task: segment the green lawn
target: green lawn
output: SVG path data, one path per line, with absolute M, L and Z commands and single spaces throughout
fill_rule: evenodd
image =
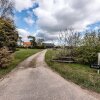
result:
M 42 50 L 40 49 L 19 49 L 19 51 L 16 51 L 14 54 L 14 58 L 12 62 L 11 63 L 8 68 L 4 69 L 0 69 L 0 78 L 3 78 L 1 77 L 8 73 L 13 69 L 22 61 L 28 57 Z
M 51 61 L 52 57 L 52 54 L 54 57 L 55 53 L 54 50 L 48 50 L 46 54 L 46 55 L 45 59 L 47 63 L 53 70 L 58 72 L 60 75 L 66 79 L 71 81 L 79 85 L 83 88 L 84 88 L 100 93 L 100 76 L 98 73 L 97 75 L 97 70 L 96 70 L 89 68 L 89 66 L 78 64 L 73 64 L 61 63 L 53 62 Z

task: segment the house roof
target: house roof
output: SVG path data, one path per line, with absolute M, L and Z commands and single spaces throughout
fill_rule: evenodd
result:
M 23 42 L 23 45 L 31 45 L 31 42 Z

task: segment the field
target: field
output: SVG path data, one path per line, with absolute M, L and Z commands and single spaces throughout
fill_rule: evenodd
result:
M 8 73 L 13 69 L 22 61 L 28 57 L 42 50 L 40 49 L 20 49 L 13 54 L 14 56 L 14 58 L 10 65 L 9 64 L 8 68 L 2 69 L 0 69 L 0 78 L 1 78 Z
M 74 83 L 79 85 L 83 88 L 94 91 L 100 93 L 100 74 L 97 74 L 97 70 L 93 69 L 92 70 L 89 66 L 85 65 L 78 64 L 72 63 L 74 64 L 61 63 L 53 62 L 51 61 L 52 57 L 52 54 L 54 57 L 55 53 L 54 50 L 48 50 L 45 57 L 46 62 L 50 67 L 51 68 L 55 71 L 59 73 L 62 77 L 70 81 L 74 82 Z

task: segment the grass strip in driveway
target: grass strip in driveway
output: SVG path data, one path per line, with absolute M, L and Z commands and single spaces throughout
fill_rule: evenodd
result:
M 62 77 L 75 83 L 79 85 L 83 88 L 84 88 L 100 93 L 100 74 L 97 74 L 97 70 L 96 70 L 89 68 L 89 66 L 79 64 L 75 64 L 59 63 L 50 61 L 52 58 L 52 54 L 54 57 L 55 53 L 54 50 L 48 50 L 45 56 L 45 60 L 49 67 L 50 67 L 55 71 L 59 73 Z
M 14 58 L 10 65 L 9 64 L 8 68 L 2 69 L 0 69 L 0 78 L 1 78 L 8 73 L 17 66 L 20 62 L 24 60 L 28 57 L 42 50 L 40 49 L 19 49 L 19 51 L 16 51 L 14 54 Z

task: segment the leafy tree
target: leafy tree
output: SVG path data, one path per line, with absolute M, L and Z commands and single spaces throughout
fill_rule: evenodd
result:
M 41 38 L 37 40 L 37 44 L 38 46 L 42 46 L 42 44 L 44 41 L 45 40 Z
M 4 68 L 8 66 L 11 60 L 11 54 L 12 56 L 11 52 L 14 52 L 16 48 L 17 41 L 18 37 L 18 34 L 16 30 L 16 27 L 15 27 L 13 22 L 9 19 L 10 20 L 6 19 L 0 18 L 0 68 Z
M 14 13 L 13 12 L 14 6 L 14 2 L 11 0 L 0 0 L 0 48 L 6 46 L 10 49 L 8 50 L 10 50 L 14 51 L 16 46 L 16 42 L 18 37 L 18 32 L 17 34 L 16 28 L 14 24 L 14 21 L 12 20 Z
M 13 22 L 10 20 L 6 20 L 5 18 L 5 20 L 1 18 L 0 19 L 0 47 L 4 47 L 5 46 L 9 48 L 9 50 L 14 51 L 15 50 L 18 37 L 18 32 L 16 31 L 16 27 L 15 27 Z
M 18 32 L 16 31 L 16 27 L 15 27 L 13 19 L 12 20 L 14 13 L 13 14 L 14 4 L 12 1 L 12 0 L 0 0 L 0 67 L 2 68 L 7 67 L 11 59 L 11 55 L 13 55 L 10 53 L 15 51 L 18 37 Z
M 18 39 L 19 43 L 20 41 L 20 45 L 21 47 L 21 43 L 24 41 L 22 41 L 22 37 L 19 36 Z
M 100 28 L 98 31 L 98 38 L 100 42 Z
M 36 44 L 36 40 L 34 36 L 28 36 L 28 38 L 29 38 L 32 45 L 32 47 L 36 47 L 37 43 Z
M 100 53 L 100 46 L 99 35 L 98 37 L 97 32 L 93 31 L 89 32 L 86 32 L 84 38 L 83 37 L 83 41 L 81 45 L 82 46 L 77 47 L 75 51 L 76 55 L 75 61 L 76 60 L 80 63 L 89 64 L 93 63 L 97 63 L 97 55 L 99 51 Z

